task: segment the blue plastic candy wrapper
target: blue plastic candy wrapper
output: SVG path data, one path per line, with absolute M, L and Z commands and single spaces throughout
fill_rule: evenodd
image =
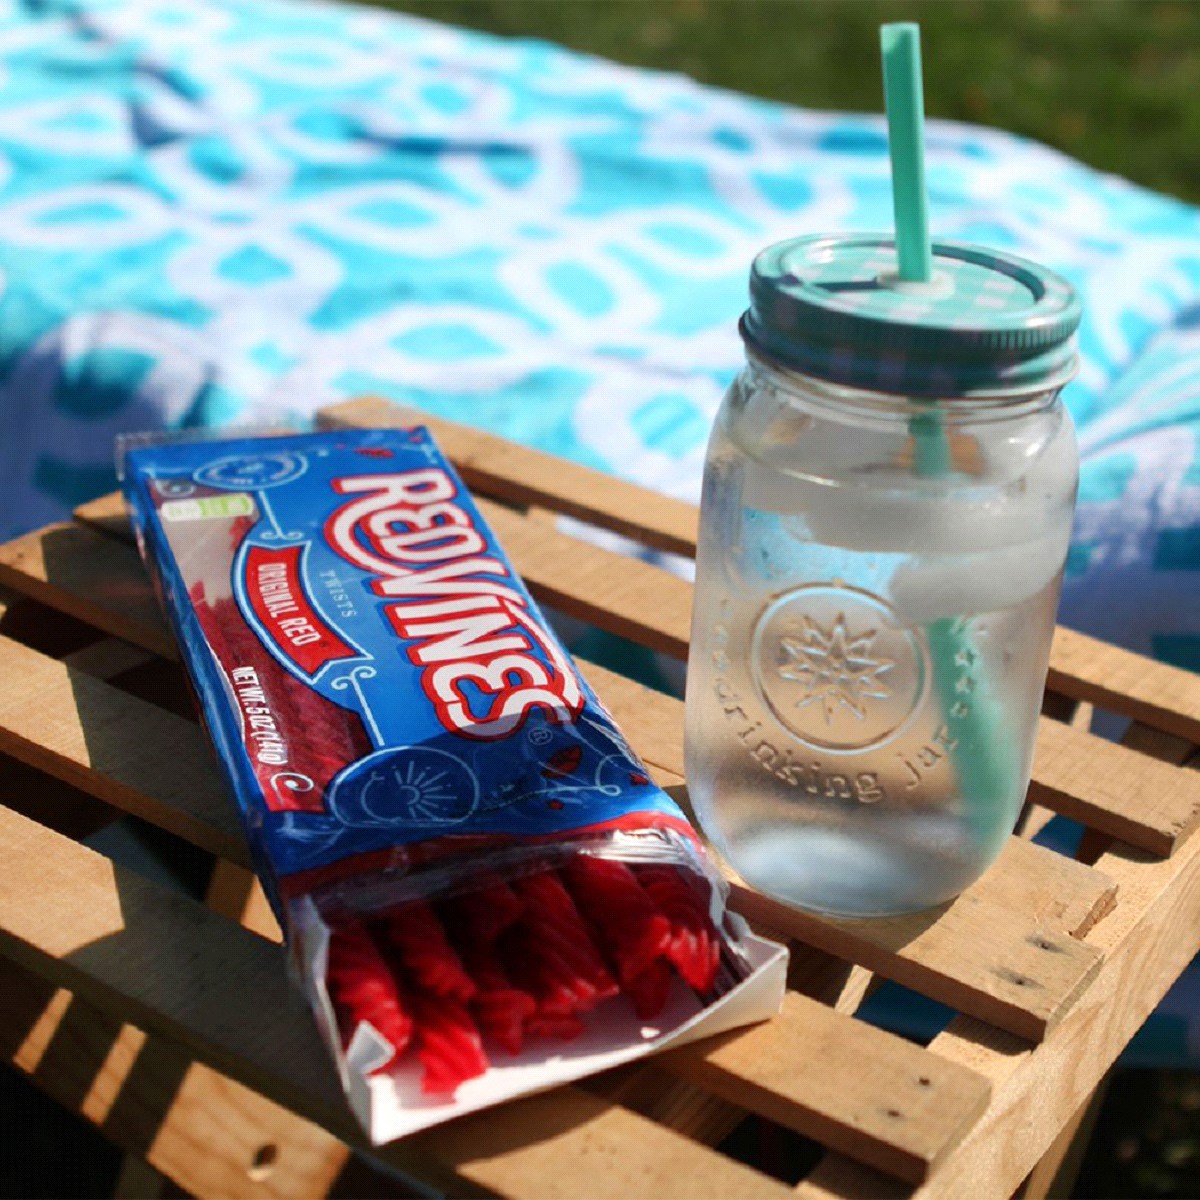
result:
M 146 445 L 125 451 L 125 487 L 141 549 L 181 647 L 256 864 L 355 1110 L 377 1141 L 775 1011 L 782 988 L 782 953 L 724 911 L 724 888 L 682 811 L 651 779 L 542 616 L 456 475 L 424 428 Z

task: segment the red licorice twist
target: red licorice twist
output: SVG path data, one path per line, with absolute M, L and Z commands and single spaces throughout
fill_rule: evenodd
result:
M 541 1014 L 564 1016 L 587 1010 L 619 993 L 618 985 L 608 970 L 565 886 L 555 872 L 544 872 L 515 881 L 513 887 L 526 906 L 524 915 L 512 932 L 501 940 L 502 958 L 520 984 L 536 996 Z
M 671 926 L 625 863 L 579 854 L 563 868 L 563 874 L 580 911 L 599 933 L 601 944 L 617 967 L 617 972 L 623 986 L 647 970 L 651 964 L 666 952 L 671 936 Z
M 470 892 L 459 895 L 450 900 L 448 906 L 454 916 L 474 937 L 486 942 L 493 942 L 520 919 L 525 907 L 524 903 L 507 883 L 495 881 Z
M 380 918 L 379 925 L 385 944 L 394 952 L 405 975 L 417 990 L 465 1004 L 475 993 L 475 985 L 467 974 L 458 955 L 447 939 L 442 926 L 431 908 L 424 901 L 414 901 Z
M 459 943 L 463 962 L 476 988 L 476 992 L 470 1003 L 470 1009 L 485 1037 L 495 1042 L 512 1055 L 519 1054 L 523 1046 L 526 1021 L 535 1015 L 538 1005 L 532 995 L 514 985 L 505 971 L 493 943 L 478 939 Z
M 698 878 L 692 882 L 693 873 L 672 864 L 638 864 L 634 869 L 638 882 L 670 924 L 670 937 L 665 953 L 686 983 L 703 997 L 711 993 L 719 966 L 720 937 L 711 919 L 707 903 L 700 889 L 707 886 Z
M 347 1047 L 360 1022 L 366 1021 L 392 1045 L 393 1055 L 380 1071 L 397 1062 L 410 1042 L 413 1032 L 413 1019 L 404 1009 L 396 983 L 383 957 L 364 926 L 356 922 L 337 928 L 332 934 L 329 947 L 326 983 L 338 1020 L 343 1046 Z
M 517 929 L 497 943 L 503 967 L 508 975 L 521 990 L 534 997 L 538 1015 L 569 1016 L 594 1007 L 598 1000 L 596 989 L 559 955 L 524 929 Z
M 427 1094 L 453 1093 L 461 1083 L 485 1073 L 489 1065 L 482 1043 L 480 1032 L 466 1006 L 457 1000 L 414 993 L 411 1001 L 416 1022 L 415 1037 L 417 1056 L 424 1069 L 422 1089 Z

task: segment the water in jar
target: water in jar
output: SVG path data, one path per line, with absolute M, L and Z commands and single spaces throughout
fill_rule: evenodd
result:
M 911 411 L 831 404 L 769 387 L 750 370 L 735 384 L 713 429 L 706 470 L 688 689 L 687 767 L 692 800 L 704 829 L 747 882 L 792 904 L 842 915 L 869 916 L 921 909 L 951 898 L 982 873 L 1010 835 L 1024 799 L 1074 500 L 1074 442 L 1069 420 L 1056 402 L 953 408 L 934 436 L 947 438 L 952 468 L 939 478 L 917 473 Z

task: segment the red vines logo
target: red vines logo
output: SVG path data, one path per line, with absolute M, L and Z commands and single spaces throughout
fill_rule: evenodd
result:
M 539 708 L 555 723 L 574 722 L 583 707 L 583 696 L 573 666 L 530 616 L 505 564 L 487 553 L 487 544 L 465 510 L 452 502 L 458 491 L 446 471 L 431 467 L 397 474 L 348 477 L 332 481 L 335 492 L 360 496 L 342 506 L 326 522 L 324 532 L 329 545 L 344 559 L 376 576 L 369 585 L 378 596 L 389 599 L 383 610 L 395 633 L 407 642 L 407 658 L 421 670 L 421 685 L 445 729 L 473 739 L 502 740 L 521 727 L 531 711 Z

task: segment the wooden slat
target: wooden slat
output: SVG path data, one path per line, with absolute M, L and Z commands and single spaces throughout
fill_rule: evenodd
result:
M 1197 755 L 1197 747 L 1195 743 L 1184 738 L 1135 722 L 1126 732 L 1121 739 L 1121 744 L 1142 754 L 1176 766 L 1186 766 Z
M 696 546 L 697 514 L 694 506 L 606 474 L 457 423 L 411 409 L 402 408 L 383 399 L 367 397 L 323 409 L 318 415 L 319 428 L 400 428 L 424 423 L 471 490 L 521 505 L 539 505 L 632 538 L 654 548 L 694 556 Z
M 1045 1037 L 1086 991 L 1100 966 L 1101 954 L 1073 937 L 1112 905 L 1115 889 L 1111 881 L 1091 869 L 1017 838 L 1011 838 L 996 865 L 953 903 L 932 912 L 868 921 L 844 921 L 790 909 L 735 881 L 730 905 L 747 917 L 919 991 L 962 1012 L 968 1012 L 1034 1042 Z
M 208 908 L 273 942 L 282 942 L 283 934 L 257 877 L 250 871 L 224 859 L 217 859 L 205 895 L 205 903 Z
M 131 1153 L 123 1158 L 112 1195 L 112 1200 L 160 1200 L 166 1193 L 168 1186 L 168 1179 L 144 1160 Z
M 187 897 L 114 866 L 110 861 L 5 809 L 0 809 L 0 951 L 27 969 L 191 1050 L 200 1058 L 342 1136 L 357 1137 L 331 1064 L 299 993 L 288 983 L 282 950 L 197 905 Z M 781 1196 L 787 1191 L 777 1182 L 631 1113 L 608 1105 L 578 1089 L 565 1088 L 550 1095 L 531 1097 L 412 1137 L 382 1152 L 402 1166 L 418 1161 L 446 1168 L 445 1179 L 512 1194 L 572 1195 L 578 1178 L 586 1178 L 592 1195 L 712 1196 Z
M 682 702 L 673 697 L 645 686 L 598 665 L 576 657 L 576 662 L 585 678 L 613 713 L 638 754 L 645 762 L 672 772 L 682 779 L 685 774 L 683 743 L 684 711 Z
M 301 996 L 288 982 L 284 949 L 242 930 L 178 892 L 160 886 L 0 806 L 0 951 L 22 966 L 122 1016 L 145 1030 L 159 1032 L 255 1088 L 279 1091 L 282 1081 L 305 1097 L 311 1110 L 336 1124 L 348 1119 L 338 1080 Z M 244 1028 L 263 1024 L 262 1013 L 272 1013 L 271 1047 L 246 1039 Z
M 1098 870 L 1013 836 L 1007 842 L 999 858 L 987 873 L 995 877 L 989 892 L 990 902 L 1026 916 L 1033 923 L 1060 931 L 1075 939 L 1082 938 L 1100 921 L 1110 914 L 1121 898 L 1116 882 Z
M 414 1173 L 429 1160 L 447 1165 L 441 1178 L 424 1169 L 419 1176 L 455 1196 L 463 1194 L 463 1180 L 490 1194 L 546 1200 L 578 1200 L 582 1190 L 589 1197 L 622 1199 L 645 1196 L 660 1200 L 726 1200 L 730 1197 L 791 1197 L 786 1186 L 649 1120 L 592 1096 L 580 1088 L 566 1088 L 504 1105 L 419 1134 L 388 1147 L 383 1157 Z
M 104 631 L 170 658 L 175 654 L 173 642 L 160 617 L 154 594 L 146 588 L 137 551 L 76 524 L 48 526 L 0 547 L 0 583 L 88 622 L 98 610 L 105 613 Z
M 629 1109 L 707 1146 L 716 1146 L 748 1118 L 746 1110 L 662 1068 L 660 1058 L 652 1058 L 581 1080 L 579 1085 L 592 1094 Z
M 119 490 L 104 494 L 77 506 L 72 512 L 75 520 L 115 539 L 137 545 L 123 495 Z
M 1047 686 L 1053 690 L 1094 704 L 1194 742 L 1200 742 L 1200 676 L 1147 658 L 1061 626 L 1056 630 L 1052 646 Z
M 217 775 L 211 749 L 200 727 L 9 639 L 0 637 L 0 679 L 20 679 L 23 686 L 0 691 L 0 750 L 115 807 L 145 819 L 217 855 L 246 867 L 251 864 L 239 820 Z
M 21 813 L 76 840 L 87 839 L 121 818 L 121 812 L 87 793 L 6 754 L 0 752 L 0 796 Z
M 163 1037 L 147 1034 L 0 956 L 0 992 L 5 1000 L 0 1016 L 0 1054 L 37 1087 L 99 1129 L 117 1147 L 138 1156 L 190 1194 L 220 1200 L 234 1197 L 287 1199 L 323 1195 L 343 1170 L 352 1151 L 334 1135 L 200 1062 Z M 389 1181 L 371 1194 L 409 1194 Z
M 63 657 L 62 661 L 68 666 L 99 679 L 109 680 L 155 660 L 156 656 L 145 649 L 115 637 L 103 637 L 90 645 Z
M 626 731 L 638 752 L 646 762 L 682 776 L 684 771 L 682 744 L 683 726 L 683 708 L 679 701 L 602 667 L 581 660 L 580 665 L 585 677 L 601 694 L 610 707 L 638 715 Z M 99 527 L 128 535 L 129 527 L 120 493 L 112 493 L 79 508 L 76 515 Z M 142 614 L 138 640 L 141 645 L 159 645 L 164 635 L 171 637 L 160 614 L 156 608 Z M 102 596 L 93 599 L 85 595 L 74 595 L 74 603 L 84 608 L 92 621 L 102 628 L 109 628 L 112 615 Z M 140 577 L 142 586 L 148 593 L 149 585 L 140 563 L 132 563 L 123 555 L 113 561 L 113 571 L 127 573 L 124 586 L 133 588 L 135 577 Z M 510 515 L 506 511 L 500 520 Z
M 817 1001 L 789 991 L 781 1014 L 767 1023 L 705 1042 L 700 1052 L 690 1047 L 667 1056 L 670 1068 L 781 1125 L 797 1129 L 868 1164 L 918 1183 L 946 1156 L 987 1105 L 988 1088 L 974 1072 L 954 1070 L 919 1047 L 863 1023 L 855 1023 L 853 1037 L 847 1036 L 846 1018 Z
M 1155 854 L 1169 855 L 1200 826 L 1200 777 L 1179 770 L 1132 750 L 1044 717 L 1038 727 L 1033 778 L 1028 798 L 1068 817 Z
M 635 558 L 613 552 L 542 525 L 497 504 L 477 496 L 477 505 L 535 598 L 577 618 L 680 660 L 686 658 L 691 618 L 691 584 L 672 573 Z
M 639 714 L 637 720 L 627 732 L 644 761 L 682 776 L 684 769 L 682 747 L 683 709 L 679 701 L 602 667 L 580 659 L 580 667 L 591 685 L 601 692 L 608 706 Z M 114 492 L 79 507 L 75 512 L 78 518 L 123 540 L 131 540 L 129 523 L 121 493 Z M 68 591 L 69 585 L 56 583 L 48 595 L 58 595 L 65 602 L 58 607 L 75 607 L 100 628 L 111 629 L 115 614 L 107 602 L 107 593 L 96 596 Z M 171 635 L 156 606 L 140 608 L 136 626 L 129 626 L 140 646 L 158 646 Z M 123 555 L 115 557 L 109 566 L 123 581 L 120 591 L 139 586 L 153 598 L 141 563 Z M 103 558 L 103 541 L 92 546 L 92 552 Z M 177 650 L 171 640 L 171 657 L 177 657 Z
M 1111 1074 L 1101 1084 L 1062 1129 L 1049 1149 L 1031 1173 L 1018 1193 L 1019 1200 L 1043 1200 L 1072 1195 L 1089 1142 L 1107 1095 Z
M 0 678 L 21 678 L 27 686 L 20 691 L 0 692 L 0 750 L 121 810 L 146 819 L 241 867 L 250 865 L 238 817 L 218 775 L 207 738 L 195 722 L 166 711 L 0 635 Z M 660 743 L 654 726 L 642 727 L 632 720 L 640 705 L 651 710 L 660 694 L 623 680 L 619 692 L 610 695 L 606 683 L 622 678 L 596 667 L 588 672 L 604 698 L 636 733 L 635 746 L 653 752 Z M 680 783 L 681 776 L 667 768 L 653 771 L 661 787 Z M 678 753 L 653 756 L 674 763 Z

